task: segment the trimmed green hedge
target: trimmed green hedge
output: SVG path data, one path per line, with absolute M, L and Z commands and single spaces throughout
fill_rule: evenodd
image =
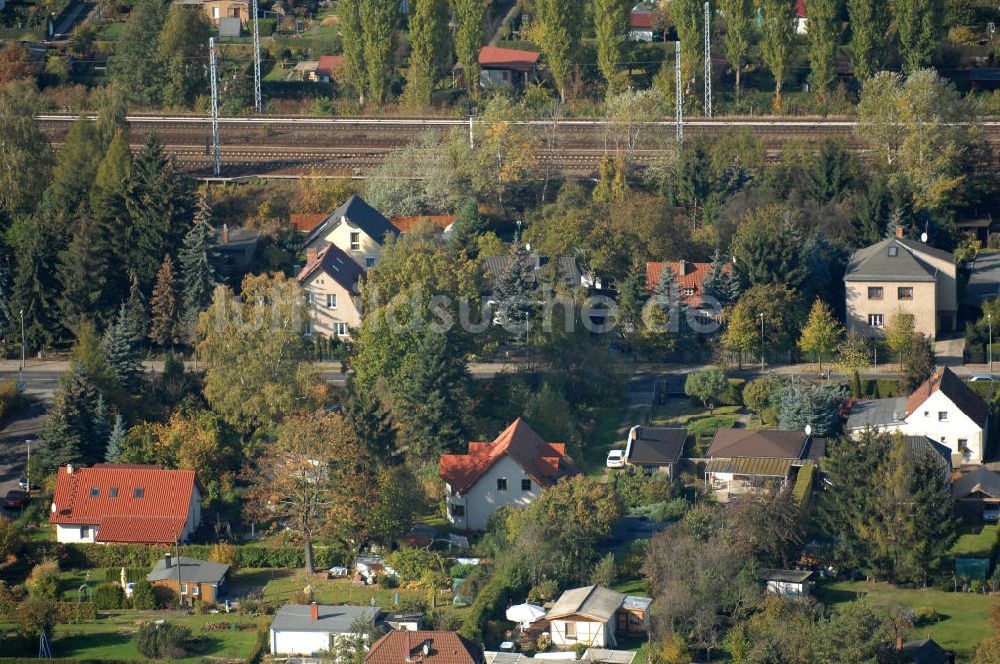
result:
M 93 602 L 56 602 L 55 621 L 58 624 L 67 624 L 91 621 L 96 619 L 96 609 Z
M 173 549 L 158 546 L 109 544 L 56 544 L 52 553 L 69 567 L 82 568 L 138 568 L 147 570 L 155 565 L 158 560 Z M 256 545 L 236 546 L 236 565 L 241 568 L 300 568 L 305 566 L 304 553 L 302 547 L 271 547 Z M 346 551 L 331 547 L 314 547 L 314 560 L 317 568 L 326 568 L 344 564 L 348 561 Z M 202 559 L 210 559 L 212 545 L 188 545 L 180 547 L 180 555 Z

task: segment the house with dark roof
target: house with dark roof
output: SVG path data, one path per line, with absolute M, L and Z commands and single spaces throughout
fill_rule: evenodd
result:
M 898 310 L 914 315 L 914 329 L 933 339 L 941 332 L 954 329 L 957 315 L 957 269 L 954 255 L 921 242 L 903 238 L 900 230 L 897 235 L 857 251 L 851 256 L 845 274 L 846 322 L 848 330 L 863 336 L 874 337 L 883 336 L 886 324 Z
M 177 557 L 168 552 L 158 562 L 146 578 L 155 587 L 166 587 L 177 593 L 182 602 L 190 604 L 197 600 L 214 604 L 225 590 L 229 568 L 226 564 L 183 556 Z
M 954 652 L 946 650 L 929 637 L 918 640 L 903 643 L 898 647 L 904 662 L 915 664 L 954 664 L 956 656 Z
M 352 195 L 346 202 L 327 216 L 310 230 L 302 246 L 307 255 L 311 249 L 317 252 L 332 243 L 366 270 L 374 266 L 388 237 L 397 237 L 401 233 L 388 219 L 377 210 L 366 203 L 360 196 Z
M 552 258 L 531 254 L 527 259 L 532 272 L 529 279 L 533 279 L 536 284 L 551 284 L 561 286 L 571 290 L 590 285 L 592 281 L 580 270 L 575 257 L 567 256 Z M 480 266 L 484 275 L 489 281 L 496 282 L 506 270 L 510 260 L 510 256 L 487 256 L 480 259 Z
M 479 82 L 482 87 L 521 87 L 526 86 L 536 78 L 540 53 L 537 52 L 491 46 L 483 46 L 480 51 L 478 57 L 480 76 Z
M 740 493 L 754 492 L 772 487 L 784 487 L 793 484 L 802 466 L 815 465 L 825 453 L 825 440 L 813 437 L 804 431 L 735 429 L 718 429 L 707 453 L 708 459 L 705 468 L 705 482 L 710 489 L 723 492 L 724 496 Z
M 286 604 L 276 612 L 270 627 L 270 650 L 272 655 L 312 655 L 331 651 L 339 638 L 355 636 L 352 630 L 358 621 L 376 621 L 381 612 L 380 608 L 372 606 L 330 605 L 319 605 L 314 602 L 308 605 Z
M 673 479 L 676 475 L 675 468 L 683 453 L 688 431 L 682 428 L 650 427 L 638 425 L 629 430 L 625 453 L 625 463 L 638 468 L 648 475 L 657 472 L 663 472 Z
M 765 586 L 767 592 L 775 594 L 781 597 L 803 597 L 810 594 L 813 584 L 811 580 L 812 571 L 777 569 L 760 569 L 758 573 Z
M 356 329 L 361 324 L 361 310 L 359 294 L 359 285 L 364 272 L 360 265 L 334 244 L 329 244 L 317 253 L 309 251 L 310 259 L 296 278 L 304 291 L 309 317 L 307 336 L 317 335 L 344 339 L 349 336 L 352 329 Z
M 484 664 L 483 653 L 480 647 L 454 632 L 444 631 L 424 631 L 392 630 L 382 637 L 372 645 L 365 659 L 365 664 Z
M 857 438 L 867 429 L 893 432 L 897 431 L 909 436 L 924 436 L 948 448 L 951 453 L 951 464 L 956 467 L 962 464 L 982 464 L 988 441 L 989 409 L 981 397 L 970 389 L 955 373 L 945 366 L 935 370 L 933 374 L 908 397 L 862 401 L 852 404 L 845 431 Z
M 1000 516 L 1000 474 L 983 467 L 961 476 L 952 483 L 952 493 L 955 500 L 958 512 L 964 516 L 989 521 L 997 521 Z
M 651 603 L 650 598 L 629 596 L 601 586 L 592 585 L 566 590 L 556 601 L 545 617 L 549 627 L 550 640 L 555 646 L 572 647 L 583 645 L 600 648 L 617 645 L 616 633 L 646 633 L 649 626 L 649 607 Z
M 500 507 L 508 505 L 519 507 L 526 506 L 539 496 L 542 490 L 553 485 L 561 478 L 579 474 L 579 470 L 567 454 L 565 444 L 545 442 L 523 419 L 518 418 L 491 442 L 469 442 L 467 454 L 450 454 L 441 456 L 439 474 L 446 484 L 447 510 L 448 521 L 456 527 L 468 530 L 484 530 L 490 517 Z
M 116 464 L 99 464 L 89 468 L 79 468 L 69 465 L 58 468 L 55 491 L 51 505 L 50 522 L 55 526 L 57 541 L 63 543 L 86 542 L 110 543 L 173 544 L 186 541 L 201 523 L 200 493 L 195 482 L 195 472 L 191 470 L 165 470 L 155 466 Z

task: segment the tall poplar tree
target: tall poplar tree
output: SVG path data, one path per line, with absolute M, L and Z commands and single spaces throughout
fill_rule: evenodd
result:
M 943 0 L 895 0 L 895 16 L 900 45 L 900 52 L 904 73 L 910 74 L 929 65 L 934 51 L 940 42 L 943 20 Z
M 839 15 L 840 0 L 807 0 L 808 30 L 808 53 L 810 65 L 809 83 L 813 91 L 823 99 L 835 80 L 835 57 L 840 38 L 841 30 Z
M 760 44 L 761 54 L 765 64 L 775 78 L 775 86 L 774 109 L 781 111 L 781 95 L 785 71 L 791 56 L 795 32 L 794 3 L 783 0 L 762 0 L 761 6 L 763 13 L 763 36 Z
M 695 88 L 699 76 L 703 69 L 703 53 L 704 35 L 703 4 L 702 0 L 671 0 L 668 6 L 670 19 L 674 26 L 681 46 L 682 83 L 684 87 L 684 94 L 686 99 L 696 99 Z
M 448 7 L 447 0 L 417 0 L 409 21 L 409 33 L 411 48 L 407 78 L 407 85 L 404 96 L 409 104 L 416 108 L 426 108 L 430 103 L 434 85 L 447 61 L 450 36 L 448 30 Z
M 863 82 L 876 72 L 881 70 L 885 55 L 885 45 L 890 19 L 888 3 L 883 0 L 847 0 L 847 4 L 851 35 L 849 58 L 852 69 L 858 81 Z
M 746 61 L 752 43 L 753 31 L 753 5 L 752 0 L 720 0 L 719 9 L 725 20 L 726 30 L 723 40 L 723 44 L 727 58 L 733 67 L 735 76 L 735 91 L 738 99 L 741 91 L 741 77 L 743 65 Z
M 360 12 L 361 0 L 341 0 L 339 4 L 339 16 L 345 64 L 344 73 L 345 79 L 348 84 L 355 92 L 361 105 L 365 104 L 366 74 L 364 56 L 364 46 Z
M 398 3 L 394 0 L 362 0 L 360 7 L 360 20 L 369 100 L 379 107 L 388 99 L 390 81 L 392 76 L 393 38 L 396 21 Z
M 463 71 L 467 88 L 474 99 L 478 99 L 479 83 L 479 75 L 478 54 L 483 44 L 485 12 L 486 3 L 482 0 L 452 0 L 455 26 L 455 46 L 458 63 Z
M 533 25 L 533 41 L 540 46 L 549 69 L 553 74 L 561 101 L 565 102 L 571 79 L 573 62 L 579 50 L 581 36 L 583 13 L 583 3 L 573 0 L 535 0 L 535 17 Z
M 623 91 L 626 77 L 621 69 L 622 54 L 629 30 L 629 15 L 630 3 L 623 0 L 594 0 L 594 22 L 598 69 L 607 83 L 606 98 L 609 98 Z

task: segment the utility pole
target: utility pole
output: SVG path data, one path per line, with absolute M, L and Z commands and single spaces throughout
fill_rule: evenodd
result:
M 707 0 L 704 4 L 704 113 L 705 117 L 712 117 L 712 76 L 711 53 L 711 13 L 710 4 Z
M 764 336 L 764 324 L 765 316 L 763 312 L 759 314 L 761 325 L 761 372 L 765 371 L 765 359 Z
M 218 92 L 216 59 L 215 40 L 213 36 L 209 38 L 210 57 L 211 105 L 211 112 L 213 139 L 214 173 L 218 177 L 221 172 L 221 163 L 219 141 L 218 114 Z
M 676 133 L 676 139 L 679 144 L 683 141 L 683 97 L 682 84 L 681 61 L 681 45 L 679 40 L 675 42 L 675 103 L 676 111 L 675 115 Z
M 23 389 L 23 373 L 25 366 L 25 337 L 24 316 L 24 312 L 23 308 L 19 310 L 21 333 L 21 359 L 19 367 L 19 375 L 18 377 L 19 389 Z
M 253 24 L 253 44 L 254 66 L 255 106 L 255 110 L 258 114 L 262 112 L 261 71 L 260 73 L 260 52 L 258 6 L 258 0 L 252 0 Z
M 989 333 L 989 342 L 988 346 L 989 360 L 989 371 L 992 375 L 993 369 L 992 342 L 992 314 L 988 312 L 987 319 L 988 317 Z

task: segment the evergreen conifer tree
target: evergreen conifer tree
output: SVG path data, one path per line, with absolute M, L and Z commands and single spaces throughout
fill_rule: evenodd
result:
M 193 225 L 185 236 L 179 258 L 183 287 L 183 317 L 188 330 L 193 330 L 199 314 L 211 301 L 212 292 L 216 285 L 217 279 L 213 263 L 214 230 L 211 224 L 211 213 L 207 202 L 203 196 L 198 203 Z
M 51 252 L 44 224 L 36 219 L 33 223 L 33 229 L 20 248 L 13 286 L 12 312 L 19 317 L 23 311 L 24 333 L 28 353 L 32 353 L 49 345 L 61 328 L 56 297 L 61 287 L 55 276 L 56 272 L 55 255 Z
M 96 422 L 98 408 L 101 398 L 98 390 L 75 365 L 71 365 L 70 372 L 63 377 L 55 393 L 52 406 L 42 434 L 44 444 L 40 454 L 40 462 L 46 473 L 68 463 L 91 464 L 103 455 L 106 438 L 99 438 L 99 426 Z
M 102 395 L 99 390 L 94 410 L 93 431 L 95 446 L 108 439 L 112 430 L 113 424 L 109 410 L 103 394 Z
M 102 321 L 107 317 L 109 310 L 108 294 L 106 290 L 107 276 L 112 270 L 106 246 L 102 244 L 100 234 L 95 232 L 93 220 L 84 208 L 78 216 L 69 245 L 60 253 L 57 268 L 57 277 L 61 285 L 59 304 L 65 326 L 75 333 L 84 320 Z
M 107 446 L 105 452 L 105 460 L 110 463 L 117 463 L 121 455 L 126 432 L 123 416 L 118 412 L 115 417 L 114 424 L 108 439 Z
M 133 348 L 139 348 L 146 341 L 150 323 L 145 301 L 136 275 L 133 271 L 130 275 L 131 284 L 128 299 L 125 304 L 126 314 L 126 333 Z
M 132 334 L 126 306 L 123 302 L 118 314 L 105 333 L 103 346 L 107 365 L 121 387 L 129 393 L 134 394 L 138 389 L 141 381 L 142 367 Z
M 468 374 L 464 359 L 447 335 L 428 331 L 420 341 L 419 350 L 413 357 L 414 363 L 403 379 L 402 395 L 405 408 L 400 411 L 404 425 L 399 428 L 405 432 L 404 444 L 411 459 L 428 461 L 439 458 L 441 454 L 457 448 L 463 437 L 462 413 L 465 412 L 468 392 Z
M 391 465 L 396 453 L 396 433 L 388 414 L 381 401 L 374 392 L 366 390 L 358 390 L 351 384 L 348 388 L 348 396 L 344 405 L 344 414 L 357 436 L 368 448 L 373 459 L 381 465 Z
M 713 298 L 718 301 L 720 306 L 724 307 L 731 303 L 730 295 L 729 282 L 725 269 L 725 264 L 721 257 L 720 251 L 716 249 L 711 262 L 709 271 L 703 282 L 703 290 L 705 295 Z
M 464 249 L 470 259 L 475 259 L 478 255 L 477 238 L 486 232 L 487 227 L 485 221 L 480 215 L 478 209 L 478 201 L 474 198 L 470 198 L 460 210 L 454 223 L 451 241 L 457 252 Z
M 149 336 L 150 340 L 161 346 L 172 346 L 180 343 L 182 334 L 176 279 L 173 268 L 173 264 L 170 254 L 165 257 L 157 276 L 157 280 L 152 295 L 151 302 L 152 318 Z
M 16 315 L 11 309 L 12 297 L 13 275 L 10 254 L 6 246 L 0 240 L 0 339 L 8 340 L 13 330 L 13 326 Z
M 537 283 L 526 247 L 519 241 L 515 240 L 511 245 L 506 264 L 496 281 L 493 294 L 493 299 L 497 306 L 497 312 L 500 323 L 506 331 L 518 338 L 526 336 L 531 316 L 536 307 L 536 299 Z

